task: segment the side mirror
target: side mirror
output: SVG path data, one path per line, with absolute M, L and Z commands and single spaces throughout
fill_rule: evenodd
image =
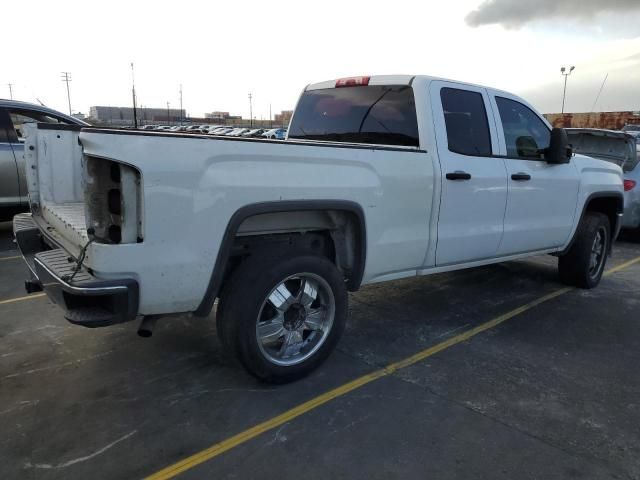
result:
M 534 138 L 530 136 L 521 136 L 516 139 L 516 148 L 518 157 L 530 158 L 535 159 L 541 159 L 541 153 L 536 142 Z
M 569 144 L 567 134 L 565 130 L 561 128 L 553 128 L 550 137 L 550 144 L 548 148 L 544 149 L 544 158 L 548 163 L 555 164 L 564 164 L 569 163 L 572 153 L 572 148 Z

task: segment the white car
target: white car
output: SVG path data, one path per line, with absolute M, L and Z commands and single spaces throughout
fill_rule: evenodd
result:
M 623 212 L 622 168 L 612 163 L 571 153 L 565 130 L 554 128 L 522 98 L 493 88 L 423 76 L 392 75 L 343 79 L 307 85 L 292 118 L 286 142 L 252 142 L 232 137 L 211 138 L 111 129 L 28 125 L 25 156 L 32 213 L 15 216 L 13 232 L 33 277 L 26 285 L 31 289 L 41 288 L 63 308 L 69 322 L 90 327 L 110 325 L 143 317 L 138 333 L 148 337 L 158 316 L 187 313 L 207 318 L 217 300 L 216 326 L 222 340 L 252 374 L 266 381 L 283 382 L 300 378 L 319 366 L 335 347 L 346 325 L 348 293 L 368 284 L 468 268 L 544 254 L 557 255 L 560 280 L 585 289 L 598 286 Z
M 257 137 L 261 136 L 264 132 L 264 129 L 248 129 L 248 130 L 240 135 L 243 137 Z
M 228 136 L 235 137 L 239 137 L 251 130 L 248 128 L 237 128 L 226 134 Z
M 230 127 L 220 127 L 222 128 L 215 129 L 209 132 L 210 134 L 215 135 L 225 135 L 230 132 L 234 130 L 234 128 Z

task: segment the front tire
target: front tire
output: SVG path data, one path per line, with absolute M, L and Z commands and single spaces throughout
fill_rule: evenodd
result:
M 564 283 L 586 289 L 591 289 L 598 285 L 603 273 L 611 240 L 609 218 L 600 212 L 587 212 L 578 228 L 574 242 L 567 253 L 559 258 L 558 266 L 561 279 Z
M 236 356 L 251 374 L 264 381 L 274 383 L 286 383 L 304 377 L 320 365 L 334 349 L 342 334 L 346 323 L 348 299 L 344 278 L 332 262 L 325 258 L 309 252 L 273 252 L 265 251 L 250 257 L 242 263 L 234 273 L 221 294 L 217 320 L 218 334 L 225 347 Z

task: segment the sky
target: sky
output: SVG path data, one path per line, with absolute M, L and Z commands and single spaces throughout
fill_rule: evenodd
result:
M 289 1 L 206 1 L 122 0 L 96 1 L 30 0 L 26 2 L 5 2 L 3 32 L 13 50 L 0 68 L 0 98 L 8 98 L 11 82 L 14 98 L 34 102 L 38 100 L 53 108 L 67 112 L 66 88 L 60 77 L 63 71 L 71 72 L 71 110 L 87 113 L 91 105 L 130 106 L 133 61 L 139 107 L 178 107 L 180 84 L 183 91 L 183 106 L 191 116 L 202 116 L 206 111 L 227 111 L 249 118 L 249 91 L 253 96 L 253 116 L 260 119 L 285 109 L 292 109 L 302 88 L 309 83 L 347 76 L 385 74 L 426 74 L 486 85 L 521 95 L 544 113 L 560 112 L 563 84 L 560 67 L 576 66 L 568 81 L 565 112 L 640 110 L 640 0 L 403 0 L 385 1 L 325 0 L 321 2 Z

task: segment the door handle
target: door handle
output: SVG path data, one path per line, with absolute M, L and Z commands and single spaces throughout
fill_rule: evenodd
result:
M 531 179 L 531 177 L 530 175 L 526 173 L 520 172 L 521 173 L 516 173 L 511 175 L 511 179 L 515 181 L 527 181 Z
M 463 171 L 456 171 L 454 172 L 446 173 L 446 179 L 451 180 L 470 180 L 472 175 L 468 173 Z

